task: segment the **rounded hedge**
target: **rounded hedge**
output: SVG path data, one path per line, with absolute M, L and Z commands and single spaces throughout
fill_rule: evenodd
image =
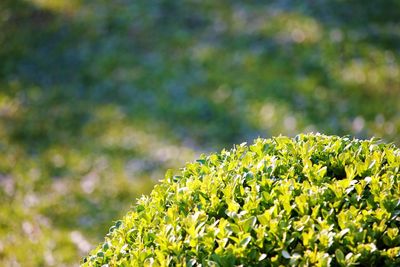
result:
M 282 136 L 270 139 L 258 139 L 251 145 L 241 144 L 228 151 L 201 157 L 195 162 L 189 163 L 175 176 L 170 170 L 163 181 L 155 187 L 149 196 L 143 196 L 127 215 L 110 228 L 104 243 L 83 260 L 83 266 L 273 266 L 285 265 L 344 266 L 356 265 L 367 266 L 400 266 L 400 150 L 393 145 L 384 144 L 372 139 L 365 141 L 343 137 L 308 134 L 300 135 L 293 139 Z

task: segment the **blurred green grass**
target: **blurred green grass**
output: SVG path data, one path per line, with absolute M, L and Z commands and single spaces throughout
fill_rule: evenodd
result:
M 266 137 L 279 134 L 292 135 L 302 132 L 318 131 L 328 134 L 349 134 L 363 139 L 375 136 L 400 145 L 400 2 L 393 0 L 368 2 L 352 0 L 278 1 L 182 1 L 147 0 L 131 1 L 2 0 L 0 6 L 0 266 L 74 266 L 86 252 L 101 240 L 111 223 L 124 214 L 139 195 L 148 192 L 168 168 L 178 168 L 202 153 L 219 149 L 260 136 Z

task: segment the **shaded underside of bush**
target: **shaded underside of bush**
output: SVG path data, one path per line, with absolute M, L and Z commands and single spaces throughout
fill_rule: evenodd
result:
M 161 183 L 155 187 L 150 196 L 143 196 L 126 216 L 110 228 L 104 243 L 83 260 L 83 266 L 121 265 L 146 266 L 232 266 L 242 264 L 248 266 L 311 265 L 320 266 L 346 266 L 356 264 L 375 266 L 400 266 L 400 150 L 393 145 L 384 144 L 376 140 L 360 140 L 344 137 L 309 134 L 290 138 L 281 136 L 270 139 L 258 139 L 251 145 L 242 144 L 217 154 L 203 155 L 195 162 L 189 163 L 175 175 L 170 170 Z

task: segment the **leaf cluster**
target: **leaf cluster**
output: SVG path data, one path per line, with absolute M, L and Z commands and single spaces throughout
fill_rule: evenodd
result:
M 156 186 L 149 197 L 142 197 L 132 211 L 110 228 L 104 243 L 84 259 L 83 266 L 116 266 L 233 266 L 237 265 L 252 266 L 308 265 L 319 266 L 383 265 L 396 266 L 400 265 L 400 179 L 400 150 L 392 145 L 381 143 L 373 139 L 364 141 L 343 137 L 308 134 L 300 135 L 293 139 L 282 136 L 270 139 L 258 139 L 251 145 L 242 144 L 218 154 L 204 155 L 195 162 L 189 163 L 175 176 L 170 170 L 161 184 Z

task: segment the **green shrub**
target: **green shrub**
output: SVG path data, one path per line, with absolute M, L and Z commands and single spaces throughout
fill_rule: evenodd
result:
M 175 176 L 170 170 L 163 181 L 155 187 L 149 197 L 142 197 L 132 211 L 110 228 L 104 243 L 83 260 L 83 266 L 132 266 L 232 266 L 242 264 L 246 266 L 277 266 L 281 265 L 346 266 L 354 265 L 371 266 L 400 266 L 400 150 L 393 145 L 389 145 L 373 140 L 363 141 L 342 136 L 300 135 L 293 139 L 282 136 L 270 139 L 258 139 L 251 145 L 241 144 L 228 151 L 201 157 L 195 162 L 189 163 Z

